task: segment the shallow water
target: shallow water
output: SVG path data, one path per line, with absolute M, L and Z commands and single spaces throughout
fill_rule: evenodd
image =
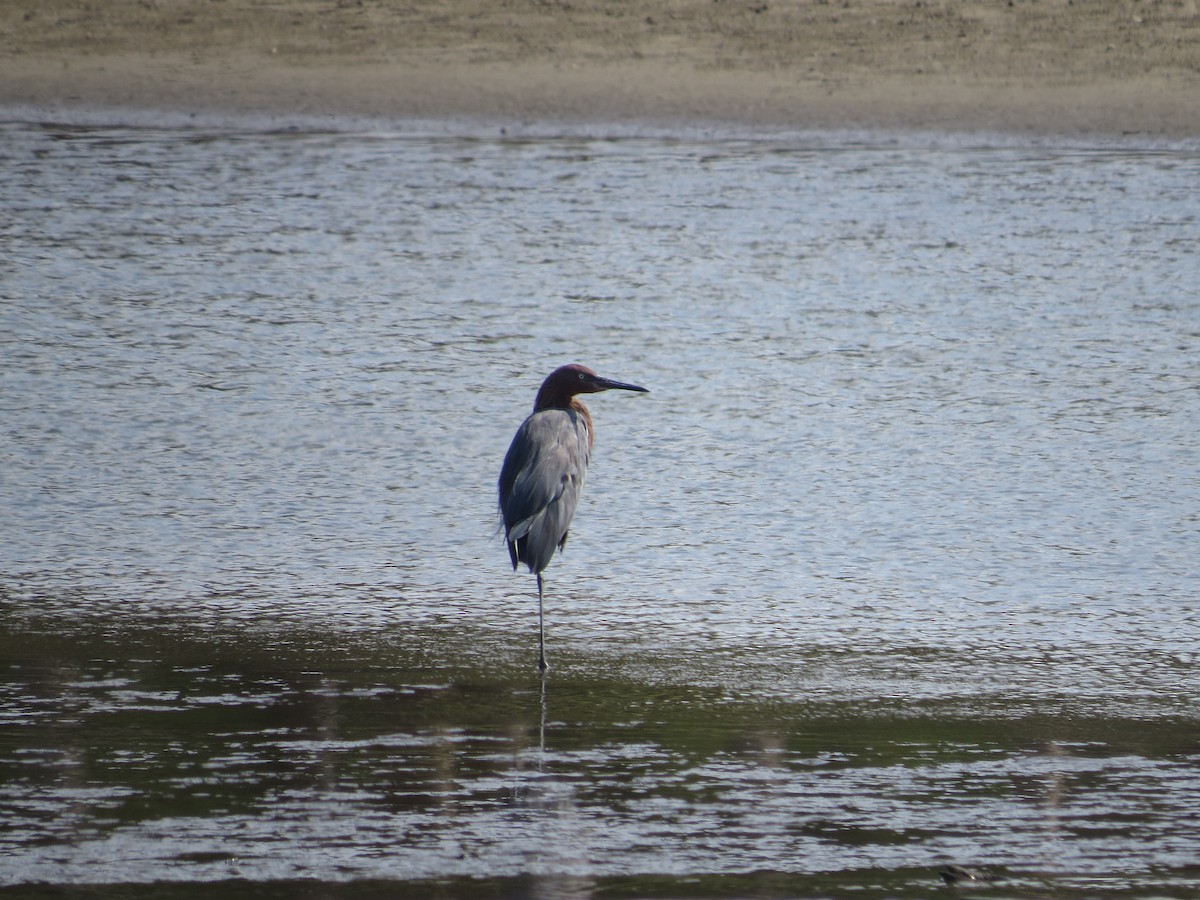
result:
M 928 896 L 948 863 L 982 870 L 966 892 L 995 896 L 1194 896 L 1200 888 L 1198 603 L 1200 357 L 1200 154 L 1189 148 L 976 146 L 930 141 L 530 138 L 8 126 L 0 130 L 0 430 L 0 665 L 0 891 L 124 883 L 130 892 L 326 894 Z M 536 678 L 533 578 L 510 573 L 493 506 L 498 465 L 544 374 L 574 360 L 652 391 L 593 397 L 597 450 L 569 546 L 548 571 L 549 680 Z

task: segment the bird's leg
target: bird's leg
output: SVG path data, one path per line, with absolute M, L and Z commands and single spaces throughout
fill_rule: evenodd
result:
M 539 655 L 538 668 L 541 673 L 545 673 L 548 668 L 545 653 L 543 611 L 543 578 L 540 572 L 536 576 L 537 580 L 539 600 Z

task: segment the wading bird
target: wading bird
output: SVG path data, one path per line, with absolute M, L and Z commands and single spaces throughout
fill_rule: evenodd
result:
M 539 601 L 539 671 L 546 671 L 543 613 L 543 572 L 557 549 L 564 547 L 586 473 L 594 440 L 592 416 L 576 395 L 616 389 L 648 393 L 646 388 L 601 377 L 585 366 L 575 364 L 559 367 L 544 380 L 536 397 L 533 412 L 520 426 L 507 453 L 499 479 L 499 504 L 503 519 L 506 540 L 514 571 L 522 561 L 536 575 Z

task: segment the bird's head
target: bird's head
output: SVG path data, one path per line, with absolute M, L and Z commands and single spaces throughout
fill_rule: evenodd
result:
M 602 377 L 588 367 L 578 364 L 570 364 L 558 368 L 545 379 L 538 393 L 535 405 L 535 410 L 567 407 L 572 397 L 578 394 L 595 393 L 615 389 L 639 392 L 648 392 L 647 388 Z

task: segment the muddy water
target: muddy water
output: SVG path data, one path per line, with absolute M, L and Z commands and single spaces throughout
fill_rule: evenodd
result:
M 992 896 L 1194 896 L 1199 888 L 1200 721 L 1197 600 L 1200 223 L 1194 197 L 1200 157 L 1189 148 L 968 146 L 947 141 L 560 139 L 10 127 L 1 134 L 0 474 L 0 890 L 34 894 L 48 885 L 199 896 L 275 889 L 282 894 L 929 896 L 950 864 L 975 871 L 957 890 Z M 570 545 L 548 572 L 549 679 L 536 678 L 532 579 L 511 573 L 495 528 L 494 481 L 507 444 L 548 369 L 572 360 L 650 387 L 651 394 L 596 396 L 597 451 Z

